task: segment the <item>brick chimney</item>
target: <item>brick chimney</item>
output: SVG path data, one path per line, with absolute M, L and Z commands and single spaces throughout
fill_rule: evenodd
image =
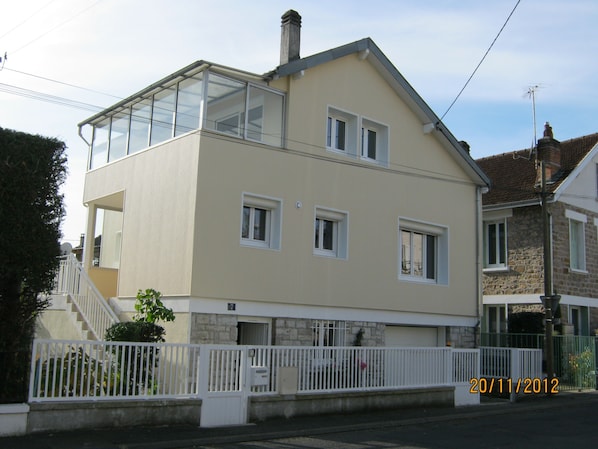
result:
M 289 10 L 282 15 L 281 20 L 281 36 L 280 59 L 280 65 L 299 59 L 300 45 L 301 16 L 295 10 Z
M 537 148 L 537 174 L 536 183 L 541 184 L 542 174 L 541 170 L 542 166 L 540 162 L 544 161 L 546 172 L 546 181 L 550 182 L 561 167 L 561 147 L 560 142 L 554 139 L 552 129 L 549 123 L 546 122 L 542 139 L 538 139 Z

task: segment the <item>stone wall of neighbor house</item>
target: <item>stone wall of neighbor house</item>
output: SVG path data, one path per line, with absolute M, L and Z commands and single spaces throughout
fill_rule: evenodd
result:
M 598 235 L 594 221 L 598 216 L 586 210 L 559 203 L 551 208 L 553 218 L 552 222 L 553 230 L 553 263 L 554 267 L 553 282 L 555 291 L 561 294 L 583 297 L 598 298 Z M 581 273 L 570 270 L 569 219 L 564 215 L 567 209 L 587 216 L 587 222 L 585 226 L 586 272 Z
M 534 293 L 541 295 L 544 289 L 543 282 L 543 238 L 540 206 L 535 207 L 515 208 L 511 217 L 507 221 L 508 271 L 483 272 L 483 295 L 526 294 Z
M 446 328 L 446 336 L 447 346 L 449 343 L 451 347 L 458 348 L 474 348 L 478 346 L 479 341 L 479 332 L 477 332 L 475 327 L 461 327 L 453 326 Z

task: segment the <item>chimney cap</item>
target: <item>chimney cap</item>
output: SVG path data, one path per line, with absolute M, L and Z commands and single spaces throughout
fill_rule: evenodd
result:
M 301 18 L 300 14 L 296 11 L 292 9 L 291 9 L 287 11 L 281 16 L 281 21 L 283 25 L 287 22 L 295 22 L 295 24 L 300 25 L 301 25 Z
M 552 127 L 550 126 L 549 122 L 546 122 L 544 128 L 543 137 L 552 139 L 554 138 L 553 135 Z

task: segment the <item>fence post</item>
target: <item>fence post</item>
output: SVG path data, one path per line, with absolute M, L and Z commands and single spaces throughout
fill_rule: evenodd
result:
M 510 373 L 509 373 L 512 384 L 517 384 L 518 380 L 521 376 L 520 355 L 520 350 L 515 348 L 511 348 L 510 351 Z M 515 388 L 512 388 L 510 392 L 510 402 L 516 402 L 517 398 L 517 393 Z

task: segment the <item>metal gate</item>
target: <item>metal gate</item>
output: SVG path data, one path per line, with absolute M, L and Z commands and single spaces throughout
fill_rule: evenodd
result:
M 248 420 L 248 374 L 250 370 L 248 352 L 247 347 L 237 347 L 210 345 L 202 345 L 200 354 L 199 371 L 199 393 L 202 400 L 200 423 L 200 427 L 208 427 L 246 424 Z

